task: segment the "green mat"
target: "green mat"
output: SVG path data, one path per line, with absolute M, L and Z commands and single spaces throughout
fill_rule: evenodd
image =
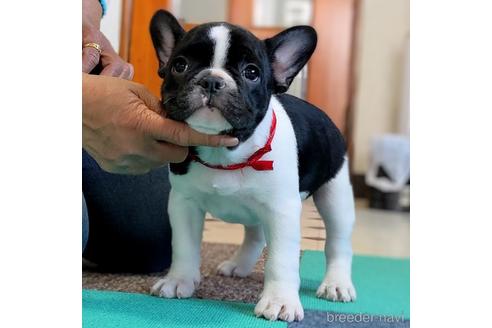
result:
M 254 304 L 196 299 L 181 300 L 156 298 L 146 295 L 105 291 L 83 290 L 83 327 L 126 328 L 191 327 L 232 327 L 236 328 L 249 327 L 287 327 L 287 323 L 269 321 L 257 318 L 253 314 Z M 336 303 L 316 298 L 315 292 L 323 277 L 325 264 L 324 253 L 317 251 L 305 251 L 301 260 L 301 300 L 305 311 L 318 310 L 342 313 L 360 313 L 380 315 L 402 315 L 408 319 L 410 314 L 409 303 L 409 260 L 359 256 L 354 256 L 353 265 L 353 277 L 358 296 L 357 301 L 353 303 Z
M 233 327 L 241 328 L 252 327 L 286 327 L 285 323 L 279 322 L 272 322 L 255 317 L 253 313 L 254 305 L 236 302 L 225 302 L 209 300 L 189 299 L 164 299 L 141 294 L 87 290 L 83 290 L 83 328 L 121 328 L 200 327 L 204 328 Z
M 357 292 L 357 302 L 349 303 L 330 302 L 316 297 L 316 291 L 324 276 L 325 260 L 324 253 L 317 251 L 304 251 L 301 261 L 301 301 L 305 309 L 329 311 L 343 313 L 364 313 L 368 314 L 404 316 L 406 320 L 410 318 L 410 264 L 408 259 L 395 259 L 367 256 L 353 256 L 353 279 Z

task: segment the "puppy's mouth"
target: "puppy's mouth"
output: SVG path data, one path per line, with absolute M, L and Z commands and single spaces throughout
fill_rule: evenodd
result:
M 193 124 L 189 124 L 190 127 L 195 130 L 202 133 L 207 134 L 214 135 L 218 134 L 222 134 L 227 130 L 219 131 L 217 129 L 208 127 L 206 126 Z
M 228 135 L 237 137 L 241 140 L 245 140 L 250 135 L 251 126 L 255 120 L 252 110 L 244 104 L 244 101 L 236 91 L 229 91 L 223 92 L 217 95 L 209 95 L 203 92 L 203 88 L 198 87 L 195 85 L 188 85 L 175 93 L 163 94 L 163 104 L 169 118 L 178 121 L 185 122 L 196 131 L 207 134 L 217 134 Z
M 220 110 L 214 107 L 204 106 L 194 111 L 192 115 L 185 119 L 185 121 L 190 127 L 199 132 L 207 134 L 221 134 L 232 129 L 232 125 L 225 119 Z

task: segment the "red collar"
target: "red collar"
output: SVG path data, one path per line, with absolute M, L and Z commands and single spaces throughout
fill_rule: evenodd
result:
M 250 156 L 246 162 L 228 165 L 227 166 L 217 165 L 213 165 L 205 162 L 196 155 L 192 153 L 190 156 L 192 160 L 210 168 L 224 170 L 236 170 L 241 169 L 247 167 L 251 167 L 256 170 L 259 171 L 273 170 L 273 161 L 269 160 L 260 160 L 264 155 L 272 150 L 271 145 L 273 138 L 275 134 L 276 126 L 276 116 L 274 111 L 272 109 L 272 121 L 269 136 L 265 145 Z

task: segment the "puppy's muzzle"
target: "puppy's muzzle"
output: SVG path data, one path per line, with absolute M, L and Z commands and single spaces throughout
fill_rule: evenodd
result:
M 205 91 L 209 96 L 210 96 L 217 93 L 221 90 L 225 88 L 226 84 L 223 78 L 222 78 L 218 76 L 210 75 L 202 78 L 198 83 Z

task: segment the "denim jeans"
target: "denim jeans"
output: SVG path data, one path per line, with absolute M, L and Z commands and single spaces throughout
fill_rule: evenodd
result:
M 134 176 L 111 174 L 103 171 L 89 154 L 83 150 L 82 170 L 83 174 L 83 257 L 96 264 L 100 270 L 112 272 L 157 272 L 169 267 L 171 259 L 171 230 L 167 213 L 168 196 L 170 188 L 167 167 L 159 168 L 144 175 Z

